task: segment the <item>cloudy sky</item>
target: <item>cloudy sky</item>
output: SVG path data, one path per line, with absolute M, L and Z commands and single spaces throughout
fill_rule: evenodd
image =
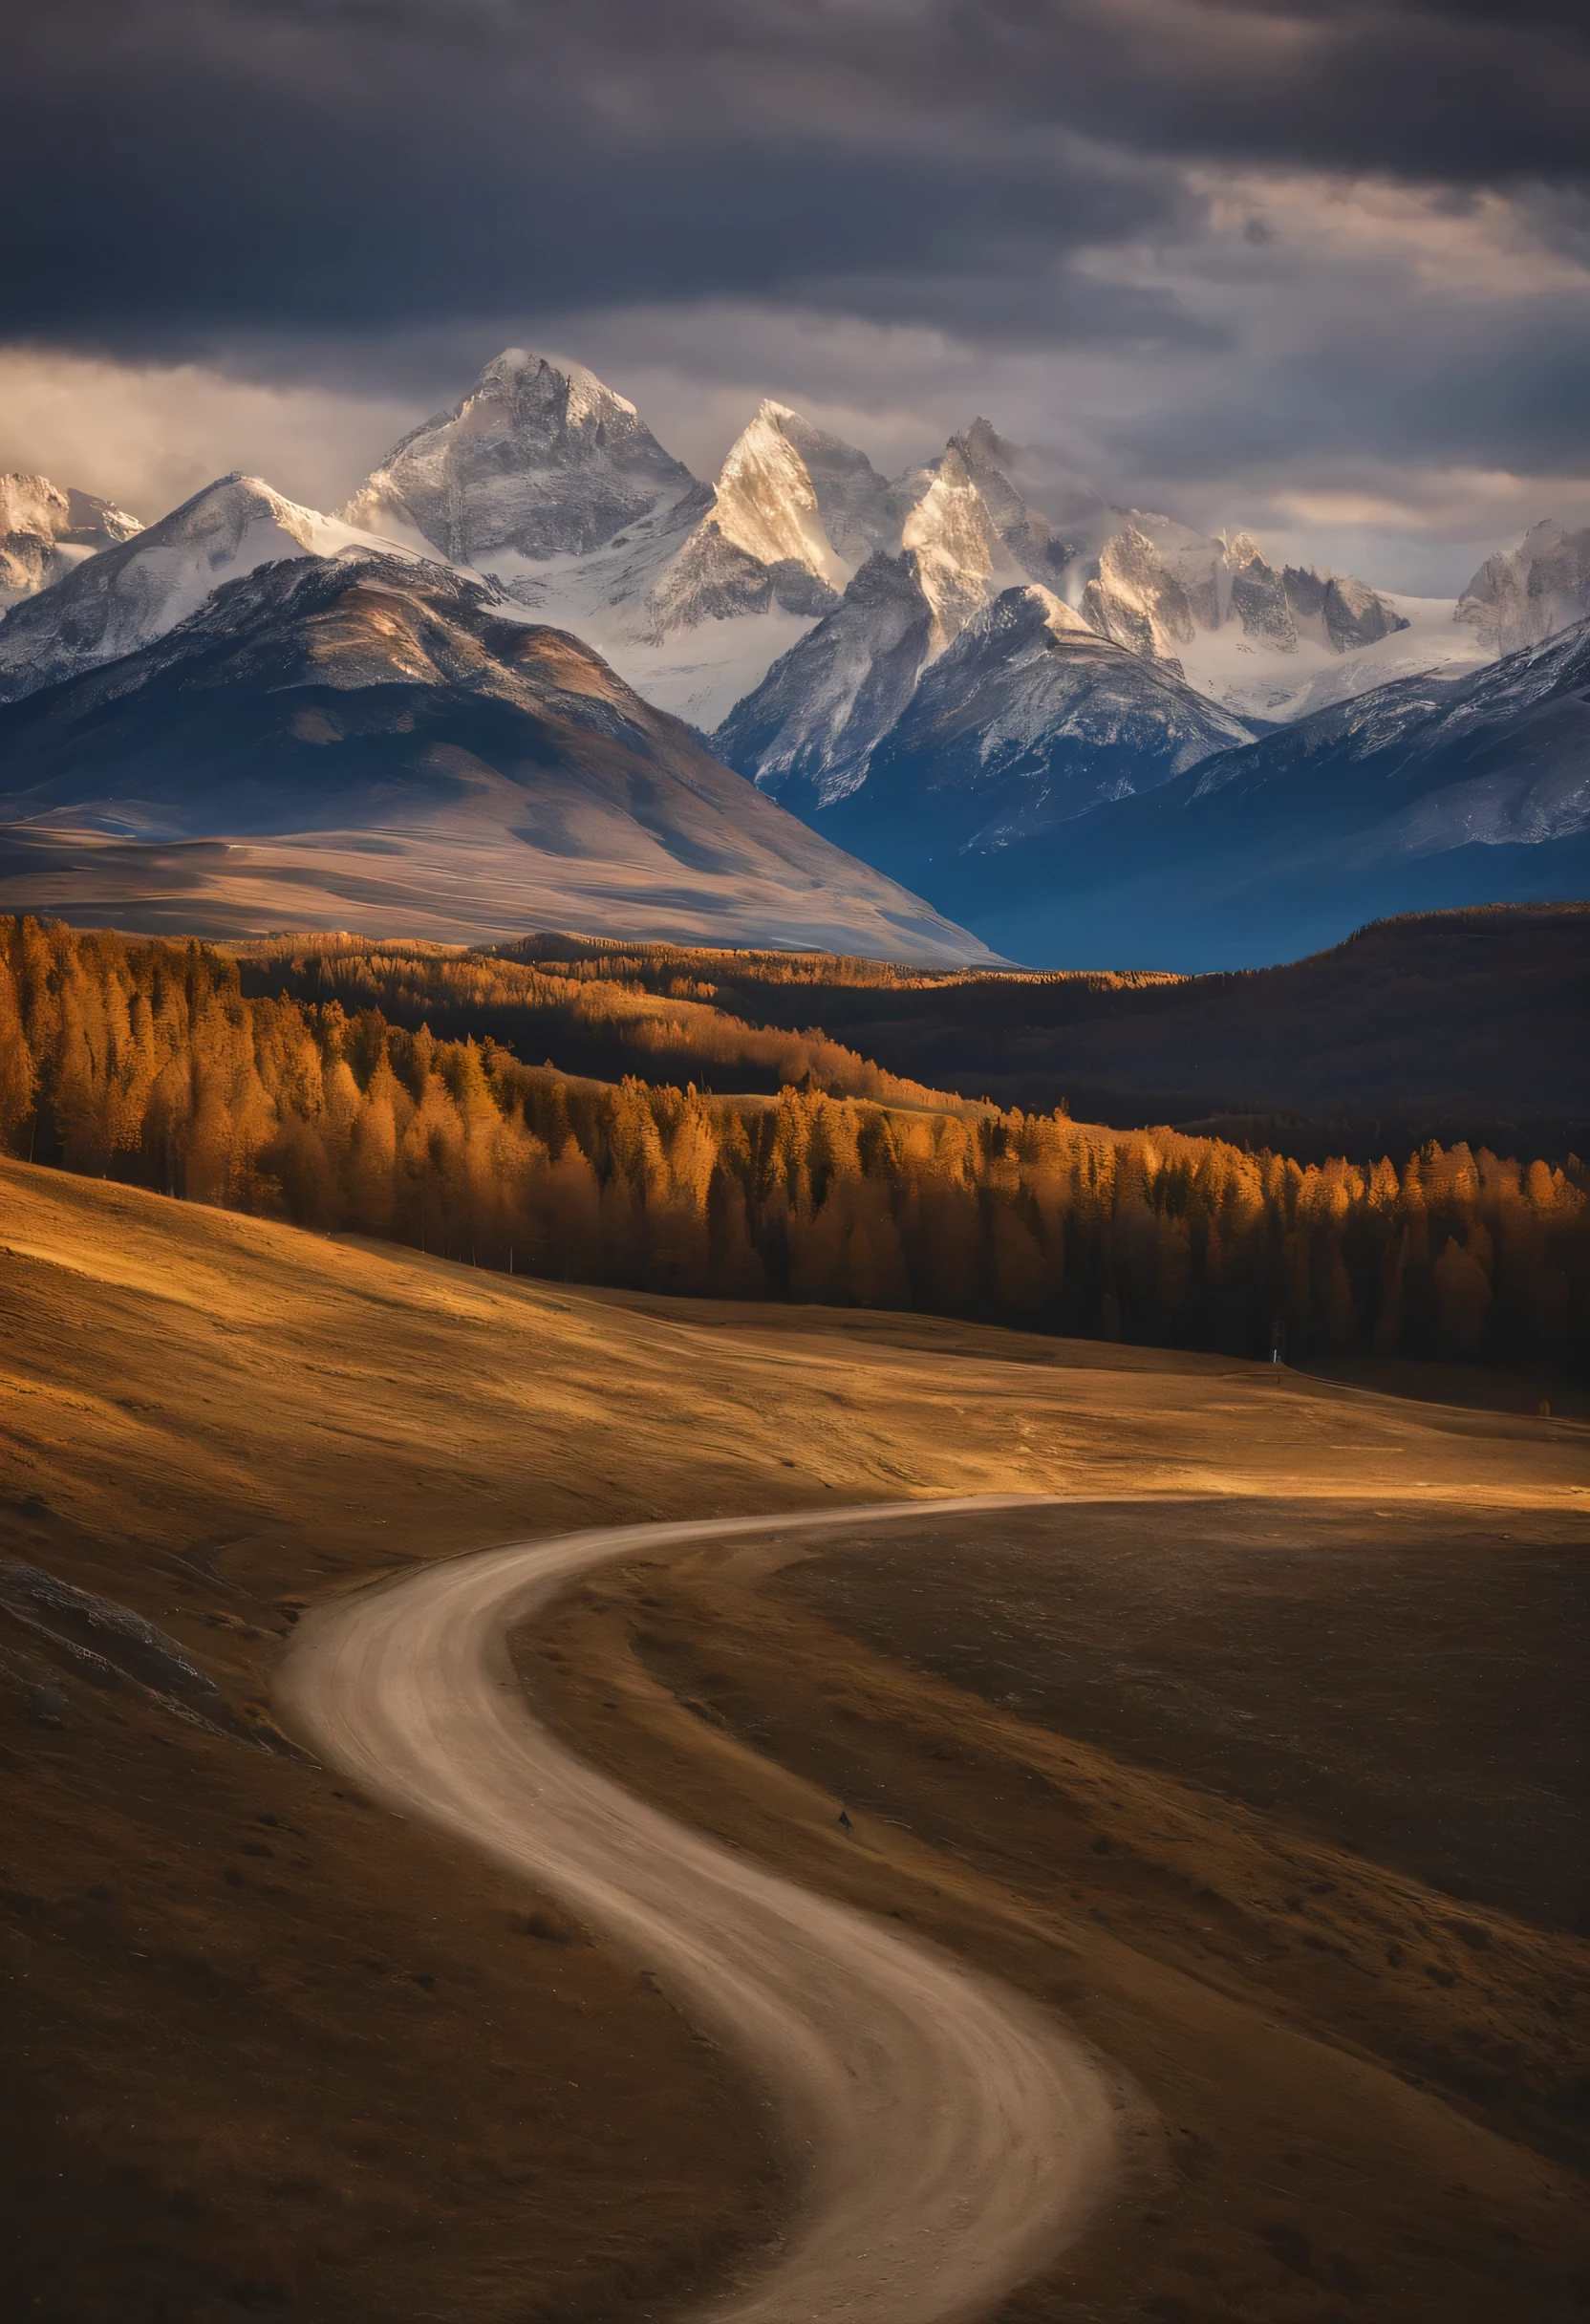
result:
M 461 394 L 482 362 L 506 343 L 582 359 L 637 402 L 669 449 L 708 473 L 761 395 L 775 394 L 899 468 L 981 410 L 1008 435 L 1064 450 L 1123 503 L 1259 530 L 1273 547 L 1362 571 L 1386 586 L 1450 592 L 1487 550 L 1548 513 L 1590 521 L 1590 37 L 1583 0 L 51 0 L 8 27 L 8 182 L 13 189 L 0 258 L 0 462 L 114 495 L 147 519 L 226 468 L 247 467 L 316 506 L 335 505 L 398 432 Z

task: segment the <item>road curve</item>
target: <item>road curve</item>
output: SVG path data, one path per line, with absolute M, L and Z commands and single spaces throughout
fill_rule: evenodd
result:
M 458 1557 L 338 1601 L 304 1618 L 278 1669 L 276 1694 L 283 1724 L 375 1799 L 467 1839 L 569 1907 L 657 1978 L 695 2023 L 742 2057 L 762 2078 L 777 2110 L 796 2181 L 797 2208 L 778 2250 L 701 2316 L 709 2324 L 948 2324 L 984 2314 L 1076 2235 L 1108 2185 L 1117 2145 L 1118 2101 L 1101 2067 L 1060 2025 L 1019 1995 L 864 1913 L 800 1888 L 656 1811 L 578 1759 L 535 1717 L 512 1670 L 506 1635 L 538 1606 L 593 1566 L 714 1537 L 1009 1507 L 1010 1496 L 772 1517 L 615 1527 Z

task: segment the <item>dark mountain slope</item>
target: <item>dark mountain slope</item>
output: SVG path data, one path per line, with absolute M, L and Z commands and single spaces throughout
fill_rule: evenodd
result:
M 1584 623 L 1460 681 L 1411 678 L 1321 712 L 1243 749 L 1224 752 L 1154 789 L 1013 845 L 976 840 L 953 866 L 935 867 L 931 891 L 942 909 L 956 911 L 1000 950 L 1043 965 L 1115 963 L 1192 969 L 1263 964 L 1336 941 L 1365 918 L 1414 909 L 1590 895 L 1590 625 Z
M 1403 1155 L 1431 1137 L 1561 1158 L 1590 1149 L 1590 903 L 1487 907 L 1379 921 L 1327 951 L 1281 967 L 1186 978 L 1142 974 L 892 973 L 867 962 L 635 947 L 616 954 L 551 935 L 514 945 L 511 957 L 548 966 L 562 959 L 666 998 L 682 979 L 714 991 L 714 1007 L 730 1019 L 791 1032 L 813 1025 L 888 1070 L 959 1095 L 1043 1112 L 1064 1100 L 1074 1116 L 1125 1129 L 1171 1122 L 1320 1161 L 1331 1153 Z M 555 1045 L 553 1036 L 505 1020 L 490 1028 L 526 1055 Z M 741 1086 L 703 1045 L 700 1076 L 720 1089 Z M 640 1048 L 602 1070 L 643 1070 Z
M 806 821 L 864 780 L 870 754 L 907 705 L 928 653 L 934 613 L 917 576 L 915 556 L 909 551 L 898 557 L 874 552 L 851 579 L 840 603 L 770 668 L 763 681 L 740 701 L 711 739 L 723 760 Z
M 697 940 L 831 946 L 877 957 L 945 960 L 987 958 L 976 941 L 863 865 L 849 861 L 711 757 L 681 723 L 643 703 L 592 652 L 563 633 L 527 624 L 478 582 L 394 556 L 278 562 L 227 584 L 193 617 L 140 652 L 0 709 L 0 907 L 50 912 L 79 923 L 230 933 L 296 925 L 478 940 L 553 923 Z
M 955 881 L 954 858 L 1020 850 L 1101 803 L 1154 788 L 1250 736 L 1240 721 L 1185 686 L 1170 670 L 1098 636 L 1048 592 L 1034 585 L 1010 589 L 972 620 L 923 675 L 906 709 L 871 752 L 863 782 L 816 815 L 814 828 L 901 877 L 919 876 L 939 887 Z

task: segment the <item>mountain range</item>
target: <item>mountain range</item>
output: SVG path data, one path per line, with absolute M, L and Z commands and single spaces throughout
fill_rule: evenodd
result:
M 933 895 L 1013 958 L 1042 958 L 1059 927 L 1073 957 L 1100 963 L 1206 968 L 1257 966 L 1324 948 L 1350 927 L 1386 915 L 1499 901 L 1527 902 L 1590 897 L 1590 622 L 1582 621 L 1457 681 L 1437 675 L 1403 679 L 1284 727 L 1252 744 L 1213 754 L 1156 786 L 1058 824 L 1019 845 L 991 823 L 928 883 Z M 913 863 L 912 849 L 873 850 L 883 867 Z
M 1590 535 L 1549 521 L 1486 562 L 1457 601 L 1409 600 L 1347 576 L 1271 561 L 1249 533 L 1202 534 L 1168 516 L 1113 506 L 1058 457 L 1015 446 L 978 419 L 927 463 L 887 480 L 861 452 L 776 401 L 763 402 L 709 484 L 666 452 L 633 405 L 582 369 L 510 350 L 486 366 L 467 397 L 404 437 L 333 516 L 296 506 L 255 478 L 226 477 L 145 529 L 111 505 L 26 477 L 0 478 L 0 574 L 13 602 L 0 623 L 0 704 L 75 687 L 63 733 L 95 697 L 82 681 L 170 640 L 194 639 L 121 694 L 120 732 L 175 713 L 170 672 L 202 664 L 220 618 L 243 654 L 255 625 L 305 617 L 243 581 L 284 565 L 358 570 L 436 608 L 459 586 L 495 634 L 569 632 L 612 695 L 685 721 L 720 762 L 824 838 L 913 885 L 1003 950 L 1039 960 L 1140 957 L 1148 936 L 1245 959 L 1278 940 L 1254 820 L 1188 805 L 1216 796 L 1262 800 L 1267 844 L 1316 861 L 1321 943 L 1371 909 L 1470 900 L 1474 879 L 1549 886 L 1583 809 L 1570 766 L 1533 779 L 1550 812 L 1480 811 L 1465 773 L 1444 806 L 1448 744 L 1431 742 L 1419 817 L 1373 807 L 1358 771 L 1390 747 L 1364 740 L 1463 699 L 1489 732 L 1521 717 L 1517 688 L 1486 691 L 1488 674 L 1590 614 Z M 51 777 L 53 846 L 69 817 L 104 841 L 104 812 L 141 844 L 165 844 L 102 754 L 78 755 Z M 184 807 L 184 839 L 243 837 L 248 776 L 232 777 L 215 743 L 205 789 Z M 0 711 L 0 785 L 14 819 L 36 817 L 32 728 Z M 1205 831 L 1226 834 L 1192 850 L 1208 867 L 1168 917 L 1154 906 L 1157 852 Z M 568 851 L 501 907 L 522 928 L 531 894 L 596 900 L 600 867 L 575 881 Z M 670 889 L 662 874 L 653 896 L 627 873 L 608 882 L 648 933 L 664 934 Z M 766 831 L 741 788 L 728 790 L 721 812 Z M 847 943 L 866 952 L 884 937 L 868 906 Z M 1344 855 L 1341 823 L 1352 798 L 1369 820 Z M 921 940 L 975 946 L 962 929 Z
M 688 941 L 806 947 L 948 964 L 989 961 L 988 949 L 887 878 L 839 851 L 713 759 L 686 726 L 644 702 L 576 638 L 533 623 L 483 582 L 395 550 L 276 558 L 228 579 L 189 617 L 148 644 L 0 708 L 0 886 L 7 907 L 90 924 L 215 936 L 331 927 L 482 944 L 548 925 L 626 934 L 639 925 Z

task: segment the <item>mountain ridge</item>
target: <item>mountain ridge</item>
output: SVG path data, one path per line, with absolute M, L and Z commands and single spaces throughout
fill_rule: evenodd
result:
M 1206 760 L 1150 791 L 1103 806 L 1042 835 L 1016 858 L 967 854 L 934 893 L 1013 957 L 1060 963 L 1133 955 L 1142 964 L 1199 968 L 1259 966 L 1340 941 L 1353 925 L 1386 915 L 1492 903 L 1545 901 L 1590 892 L 1590 620 L 1461 678 L 1428 675 L 1396 682 Z
M 480 942 L 555 923 L 694 940 L 817 946 L 876 957 L 967 962 L 992 958 L 985 946 L 892 881 L 846 856 L 713 759 L 678 721 L 644 702 L 580 639 L 537 623 L 479 580 L 398 553 L 275 561 L 231 579 L 184 622 L 137 652 L 1 707 L 0 893 L 9 909 L 47 911 L 79 922 L 240 935 L 290 924 Z
M 54 585 L 79 561 L 129 539 L 142 528 L 138 519 L 109 501 L 71 486 L 61 488 L 41 475 L 14 471 L 0 474 L 0 618 L 8 608 Z

